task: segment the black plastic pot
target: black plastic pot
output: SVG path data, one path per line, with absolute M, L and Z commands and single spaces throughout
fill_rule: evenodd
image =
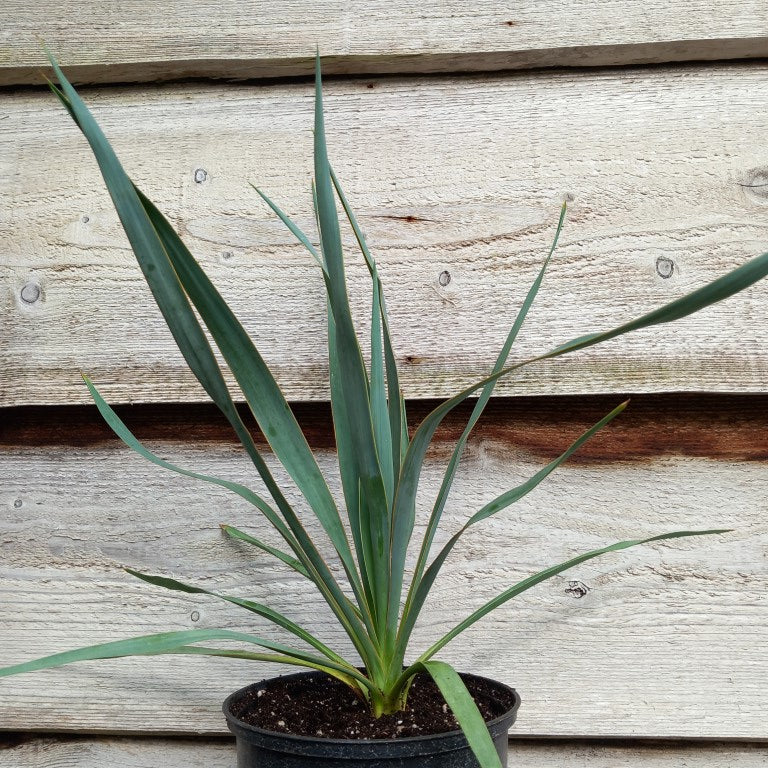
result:
M 223 711 L 230 729 L 236 737 L 238 768 L 477 768 L 478 764 L 461 730 L 427 736 L 391 739 L 357 740 L 330 739 L 299 736 L 269 731 L 245 723 L 233 714 L 242 698 L 253 690 L 267 685 L 269 680 L 242 688 L 230 695 L 223 704 Z M 514 690 L 497 681 L 489 680 L 504 699 L 513 698 L 513 705 L 502 715 L 489 722 L 488 726 L 503 766 L 507 767 L 507 739 L 509 729 L 515 721 L 521 698 Z M 306 672 L 288 676 L 287 679 L 322 676 L 321 672 Z M 471 675 L 462 675 L 466 679 L 477 678 Z

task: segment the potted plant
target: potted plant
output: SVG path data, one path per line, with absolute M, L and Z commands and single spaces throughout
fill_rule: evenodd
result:
M 131 181 L 87 108 L 51 56 L 59 85 L 49 85 L 89 141 L 145 279 L 190 369 L 230 423 L 270 496 L 265 498 L 243 485 L 176 467 L 153 454 L 135 438 L 87 377 L 85 381 L 103 418 L 128 446 L 158 466 L 228 489 L 251 503 L 285 542 L 281 549 L 232 527 L 221 526 L 230 537 L 247 542 L 312 582 L 357 651 L 354 659 L 344 658 L 310 631 L 262 603 L 207 591 L 171 578 L 127 571 L 145 582 L 173 590 L 213 595 L 275 624 L 295 637 L 297 647 L 230 630 L 205 629 L 162 633 L 82 648 L 0 669 L 0 677 L 81 661 L 135 655 L 184 654 L 274 661 L 314 670 L 252 685 L 231 695 L 223 709 L 238 742 L 239 766 L 479 766 L 493 768 L 506 764 L 506 736 L 521 701 L 514 691 L 498 683 L 458 672 L 435 657 L 448 642 L 493 610 L 536 584 L 597 556 L 652 541 L 720 532 L 724 530 L 677 531 L 646 538 L 620 541 L 552 566 L 504 589 L 415 656 L 409 647 L 412 630 L 445 560 L 466 530 L 524 497 L 581 446 L 625 409 L 623 402 L 586 431 L 559 456 L 526 481 L 482 507 L 433 555 L 434 538 L 466 441 L 489 400 L 498 379 L 536 361 L 564 355 L 641 328 L 677 320 L 742 290 L 768 275 L 768 252 L 688 295 L 616 328 L 576 338 L 533 358 L 508 365 L 510 350 L 539 289 L 566 217 L 563 206 L 552 246 L 522 305 L 490 375 L 434 408 L 411 435 L 408 430 L 382 286 L 374 259 L 328 159 L 325 142 L 319 56 L 316 64 L 313 196 L 320 242 L 319 248 L 265 194 L 259 194 L 315 259 L 326 287 L 331 404 L 345 508 L 342 515 L 289 406 L 254 344 L 161 212 Z M 406 579 L 406 555 L 414 533 L 415 495 L 425 454 L 438 425 L 453 408 L 472 396 L 477 397 L 470 418 L 453 451 L 421 541 L 413 573 Z M 309 504 L 331 544 L 345 578 L 337 579 L 275 480 L 237 410 L 200 320 L 226 361 L 267 442 Z M 350 312 L 340 235 L 337 198 L 356 237 L 372 281 L 371 362 L 366 366 Z M 311 716 L 323 711 L 342 711 L 342 727 L 315 722 Z M 237 648 L 198 644 L 234 640 Z

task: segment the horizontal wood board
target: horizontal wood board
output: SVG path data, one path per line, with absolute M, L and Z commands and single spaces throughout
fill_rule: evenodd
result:
M 512 359 L 520 360 L 587 332 L 604 329 L 672 300 L 768 248 L 766 114 L 754 105 L 768 102 L 768 65 L 742 65 L 332 82 L 327 85 L 327 120 L 332 159 L 380 262 L 406 397 L 435 397 L 451 394 L 488 371 L 549 245 L 563 198 L 572 200 L 561 247 Z M 290 400 L 327 398 L 322 285 L 313 263 L 247 184 L 255 181 L 309 231 L 313 230 L 310 202 L 312 95 L 311 85 L 187 85 L 88 90 L 84 94 L 134 179 L 169 215 L 254 336 Z M 4 245 L 0 265 L 0 405 L 83 403 L 89 399 L 78 372 L 87 371 L 113 402 L 196 401 L 206 398 L 186 369 L 149 296 L 84 141 L 50 93 L 16 92 L 3 99 L 0 146 L 0 236 Z M 673 327 L 657 327 L 565 359 L 525 369 L 498 386 L 502 394 L 557 394 L 611 391 L 766 391 L 768 364 L 763 330 L 768 323 L 768 287 L 762 285 Z M 366 330 L 370 289 L 360 257 L 351 256 L 348 270 L 356 320 Z
M 315 3 L 299 0 L 278 3 L 258 2 L 172 0 L 163 5 L 163 15 L 148 13 L 144 0 L 127 0 L 118 6 L 89 0 L 30 3 L 25 0 L 6 0 L 0 11 L 0 85 L 41 83 L 40 68 L 46 62 L 40 43 L 45 40 L 77 80 L 95 82 L 146 81 L 189 77 L 244 78 L 307 75 L 316 47 L 327 59 L 327 72 L 350 74 L 463 71 L 562 66 L 599 66 L 768 56 L 768 10 L 762 0 L 673 0 L 649 0 L 641 4 L 626 0 L 560 3 L 555 0 L 511 4 L 488 0 L 468 4 L 453 0 L 431 0 L 417 4 L 410 0 L 362 0 Z
M 231 768 L 235 765 L 234 746 L 229 741 L 191 740 L 129 739 L 38 738 L 29 740 L 0 742 L 0 768 L 138 768 L 161 765 L 165 768 Z M 735 744 L 682 745 L 678 744 L 614 744 L 571 742 L 550 743 L 531 741 L 511 741 L 509 751 L 508 764 L 536 768 L 634 768 L 641 765 L 650 768 L 756 768 L 765 766 L 768 759 L 768 747 L 759 745 Z
M 520 735 L 557 736 L 765 739 L 767 624 L 765 553 L 768 542 L 766 515 L 766 398 L 643 397 L 584 452 L 523 501 L 470 531 L 447 563 L 415 635 L 414 651 L 425 647 L 467 613 L 508 585 L 543 567 L 612 541 L 675 529 L 726 527 L 736 529 L 726 536 L 666 543 L 600 558 L 542 584 L 456 639 L 440 656 L 467 670 L 482 671 L 516 686 L 524 699 L 515 732 Z M 216 527 L 221 521 L 264 532 L 244 503 L 221 492 L 159 470 L 115 443 L 85 410 L 22 409 L 7 411 L 0 441 L 0 520 L 0 647 L 6 664 L 77 645 L 163 630 L 217 626 L 251 629 L 248 617 L 206 598 L 171 594 L 130 579 L 119 568 L 125 564 L 260 600 L 321 631 L 323 639 L 343 650 L 348 646 L 302 582 L 253 551 L 223 540 Z M 0 681 L 0 723 L 4 729 L 134 733 L 223 733 L 220 702 L 229 690 L 279 670 L 219 660 L 150 659 L 95 663 Z M 438 544 L 478 506 L 531 475 L 611 407 L 613 398 L 497 401 L 462 462 Z M 159 408 L 123 408 L 123 416 L 159 454 L 184 466 L 249 483 L 252 474 L 210 410 L 175 407 L 166 418 Z M 451 445 L 463 422 L 458 416 L 441 431 L 424 470 L 417 531 L 419 535 Z M 337 494 L 325 409 L 313 405 L 298 413 Z M 280 636 L 258 622 L 259 631 L 272 638 Z M 428 406 L 415 406 L 414 418 Z

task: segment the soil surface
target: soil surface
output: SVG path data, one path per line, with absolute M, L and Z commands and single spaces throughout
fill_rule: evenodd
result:
M 385 715 L 377 719 L 372 717 L 365 702 L 357 698 L 350 688 L 334 678 L 324 675 L 298 679 L 276 678 L 252 690 L 232 706 L 232 713 L 246 723 L 271 731 L 314 737 L 356 739 L 381 739 L 423 736 L 456 730 L 460 727 L 430 676 L 421 674 L 416 676 L 411 686 L 405 711 L 390 715 Z M 510 709 L 514 702 L 511 696 L 481 678 L 463 678 L 485 720 L 492 720 Z

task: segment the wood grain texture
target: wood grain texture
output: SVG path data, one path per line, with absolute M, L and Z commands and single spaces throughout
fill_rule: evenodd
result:
M 517 686 L 523 698 L 516 735 L 558 736 L 765 739 L 768 677 L 764 660 L 768 652 L 765 553 L 768 543 L 765 435 L 768 427 L 764 398 L 647 398 L 636 421 L 612 425 L 593 445 L 591 454 L 564 467 L 524 501 L 469 531 L 446 565 L 413 640 L 415 654 L 470 611 L 522 577 L 575 554 L 615 540 L 676 529 L 723 527 L 736 529 L 726 536 L 664 543 L 595 560 L 542 584 L 447 645 L 442 657 L 467 670 L 481 671 Z M 38 411 L 15 411 L 0 446 L 0 520 L 0 645 L 4 664 L 89 643 L 163 630 L 220 626 L 246 629 L 254 625 L 236 610 L 199 596 L 177 596 L 130 579 L 119 567 L 124 564 L 264 601 L 318 631 L 329 644 L 347 652 L 348 646 L 305 584 L 267 559 L 222 538 L 216 527 L 221 521 L 264 532 L 245 503 L 224 493 L 159 470 L 94 431 L 88 421 L 65 410 L 44 420 Z M 222 733 L 220 702 L 229 690 L 278 670 L 219 660 L 126 659 L 0 680 L 0 722 L 5 729 L 135 733 Z M 470 447 L 457 478 L 438 544 L 481 504 L 531 475 L 593 421 L 606 402 L 573 400 L 554 403 L 563 417 L 559 427 L 541 404 L 498 402 Z M 191 468 L 250 483 L 251 474 L 236 447 L 203 421 L 203 440 L 186 430 L 177 413 L 160 428 L 138 419 L 137 431 L 160 455 Z M 461 422 L 457 416 L 441 434 L 424 470 L 416 535 L 420 535 L 451 441 Z M 321 438 L 311 440 L 336 492 L 334 457 Z M 258 622 L 262 634 L 280 636 Z M 748 424 L 741 442 L 732 436 Z M 123 409 L 129 424 L 136 409 Z M 640 436 L 656 425 L 660 434 Z M 21 435 L 38 433 L 27 445 Z
M 453 0 L 430 0 L 417 4 L 410 0 L 360 0 L 313 3 L 306 0 L 240 3 L 235 0 L 173 0 L 164 4 L 162 17 L 148 12 L 143 0 L 127 0 L 119 5 L 68 0 L 30 4 L 22 0 L 6 0 L 0 11 L 0 84 L 41 83 L 40 68 L 46 63 L 39 40 L 45 40 L 77 80 L 84 82 L 150 81 L 189 77 L 244 78 L 308 75 L 316 46 L 326 58 L 327 73 L 355 74 L 468 71 L 561 66 L 592 66 L 768 56 L 768 11 L 762 0 L 673 0 L 649 0 L 641 5 L 628 0 L 560 3 L 555 0 L 511 4 L 488 0 L 468 4 Z
M 768 65 L 691 68 L 332 82 L 326 90 L 331 155 L 380 262 L 407 397 L 435 397 L 451 394 L 488 371 L 554 233 L 560 202 L 573 197 L 560 250 L 512 359 L 533 355 L 580 334 L 610 327 L 691 290 L 766 249 L 768 242 L 766 115 L 754 105 L 768 101 Z M 290 399 L 314 400 L 327 398 L 322 285 L 313 263 L 247 185 L 255 180 L 310 232 L 313 228 L 309 198 L 312 94 L 310 86 L 180 86 L 91 90 L 85 94 L 133 177 L 170 216 L 254 336 Z M 205 397 L 186 369 L 143 283 L 82 137 L 51 97 L 21 91 L 5 97 L 0 172 L 2 257 L 0 261 L 0 405 L 87 402 L 79 371 L 88 371 L 111 402 L 196 401 Z M 651 329 L 559 361 L 532 367 L 498 385 L 508 395 L 671 390 L 765 392 L 768 366 L 763 330 L 768 324 L 768 290 L 763 285 L 674 326 Z M 349 269 L 354 313 L 363 331 L 368 323 L 369 282 L 361 259 L 351 255 Z
M 155 739 L 51 737 L 7 740 L 4 744 L 0 736 L 0 768 L 146 768 L 151 765 L 167 768 L 233 768 L 235 761 L 233 744 L 228 741 L 165 739 Z M 649 744 L 637 743 L 615 744 L 596 742 L 563 742 L 513 741 L 509 749 L 509 765 L 530 768 L 633 768 L 640 766 L 656 768 L 762 768 L 768 760 L 768 747 L 748 744 L 689 744 L 667 743 Z

